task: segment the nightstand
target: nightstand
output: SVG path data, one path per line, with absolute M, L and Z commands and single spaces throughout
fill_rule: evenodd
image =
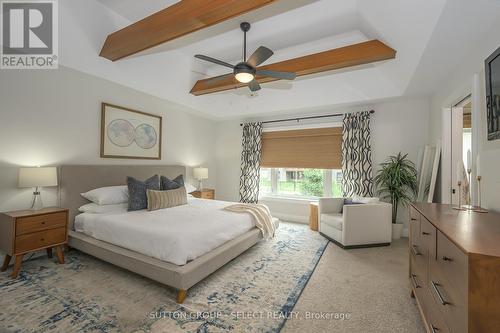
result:
M 318 231 L 318 213 L 319 203 L 317 202 L 311 202 L 310 205 L 310 213 L 309 220 L 310 229 L 314 231 Z
M 201 189 L 203 190 L 199 190 L 189 193 L 192 195 L 197 198 L 206 199 L 211 199 L 211 200 L 215 199 L 215 190 L 213 189 Z
M 48 257 L 52 257 L 52 248 L 55 247 L 58 261 L 61 265 L 65 262 L 61 246 L 67 243 L 68 209 L 53 207 L 36 210 L 26 210 L 0 213 L 0 251 L 7 253 L 0 271 L 6 271 L 12 257 L 15 257 L 14 268 L 12 274 L 12 278 L 16 278 L 20 270 L 23 258 L 27 253 L 36 251 L 46 249 Z

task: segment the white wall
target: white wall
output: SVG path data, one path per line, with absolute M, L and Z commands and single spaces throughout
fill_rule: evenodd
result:
M 201 117 L 191 110 L 118 84 L 61 66 L 59 70 L 20 71 L 1 71 L 0 79 L 0 211 L 29 208 L 32 189 L 17 189 L 17 174 L 19 166 L 78 164 L 158 164 L 171 165 L 178 164 L 192 167 L 201 165 L 209 168 L 210 178 L 204 183 L 208 186 L 215 186 L 216 176 L 214 121 Z M 104 159 L 99 157 L 100 138 L 100 119 L 101 105 L 103 101 L 163 116 L 162 161 L 114 159 Z M 47 205 L 57 204 L 55 189 L 44 189 L 43 198 Z M 188 177 L 192 176 L 188 169 Z
M 498 171 L 500 164 L 500 140 L 492 141 L 487 141 L 486 118 L 486 102 L 484 60 L 500 46 L 500 21 L 497 21 L 494 27 L 479 40 L 474 41 L 472 47 L 464 48 L 465 52 L 459 65 L 441 86 L 439 90 L 433 95 L 431 102 L 431 115 L 430 120 L 431 138 L 435 139 L 442 137 L 442 109 L 451 106 L 469 93 L 477 91 L 477 96 L 473 96 L 473 100 L 477 97 L 477 103 L 473 113 L 477 112 L 479 122 L 473 124 L 473 128 L 477 130 L 478 136 L 477 149 L 481 157 L 483 184 L 483 207 L 500 212 L 500 202 L 497 198 L 500 191 L 500 175 Z M 477 90 L 473 89 L 474 75 L 477 75 L 479 83 Z
M 375 168 L 389 156 L 400 152 L 408 153 L 410 159 L 416 162 L 418 151 L 430 142 L 428 136 L 429 112 L 429 100 L 425 98 L 406 98 L 387 101 L 364 106 L 331 110 L 316 111 L 315 114 L 324 114 L 346 112 L 353 112 L 368 109 L 373 109 L 377 112 L 372 116 L 372 155 Z M 238 201 L 241 142 L 241 133 L 240 120 L 221 121 L 216 125 L 217 131 L 216 149 L 218 174 L 217 181 L 217 188 L 220 199 L 234 201 Z M 288 216 L 293 220 L 306 222 L 309 214 L 307 201 L 300 202 L 294 201 L 288 203 L 278 200 L 264 200 L 275 215 Z M 399 215 L 399 221 L 406 221 L 405 212 L 403 209 Z M 313 115 L 305 112 L 295 113 L 290 117 L 297 117 L 301 115 Z M 248 119 L 253 121 L 258 120 L 266 120 L 270 118 L 263 117 L 259 119 Z M 281 115 L 277 118 L 287 118 L 287 115 Z

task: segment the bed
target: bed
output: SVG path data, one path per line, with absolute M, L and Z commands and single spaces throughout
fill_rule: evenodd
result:
M 69 209 L 69 246 L 113 264 L 177 289 L 177 302 L 182 303 L 185 299 L 188 289 L 254 245 L 262 239 L 262 234 L 255 226 L 250 215 L 227 212 L 221 209 L 230 203 L 190 198 L 187 205 L 151 212 L 144 211 L 132 212 L 115 212 L 108 214 L 79 214 L 78 207 L 89 202 L 79 194 L 103 186 L 123 185 L 128 175 L 143 180 L 154 174 L 160 174 L 172 178 L 181 174 L 186 176 L 186 168 L 182 166 L 98 166 L 75 165 L 60 167 L 60 205 Z M 218 237 L 205 237 L 209 231 Z M 168 223 L 158 223 L 166 220 L 172 221 Z M 139 227 L 138 221 L 143 221 Z M 175 227 L 175 232 L 170 231 Z

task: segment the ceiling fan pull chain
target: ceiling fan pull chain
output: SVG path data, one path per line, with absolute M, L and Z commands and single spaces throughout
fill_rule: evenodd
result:
M 247 32 L 245 30 L 244 33 L 244 39 L 243 54 L 243 58 L 245 63 L 247 59 L 246 58 L 246 44 L 247 46 L 246 37 Z

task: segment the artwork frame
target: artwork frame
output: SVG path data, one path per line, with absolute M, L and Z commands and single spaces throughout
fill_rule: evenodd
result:
M 101 102 L 101 123 L 100 158 L 134 159 L 161 160 L 162 134 L 162 117 L 158 115 L 148 113 L 113 104 Z

